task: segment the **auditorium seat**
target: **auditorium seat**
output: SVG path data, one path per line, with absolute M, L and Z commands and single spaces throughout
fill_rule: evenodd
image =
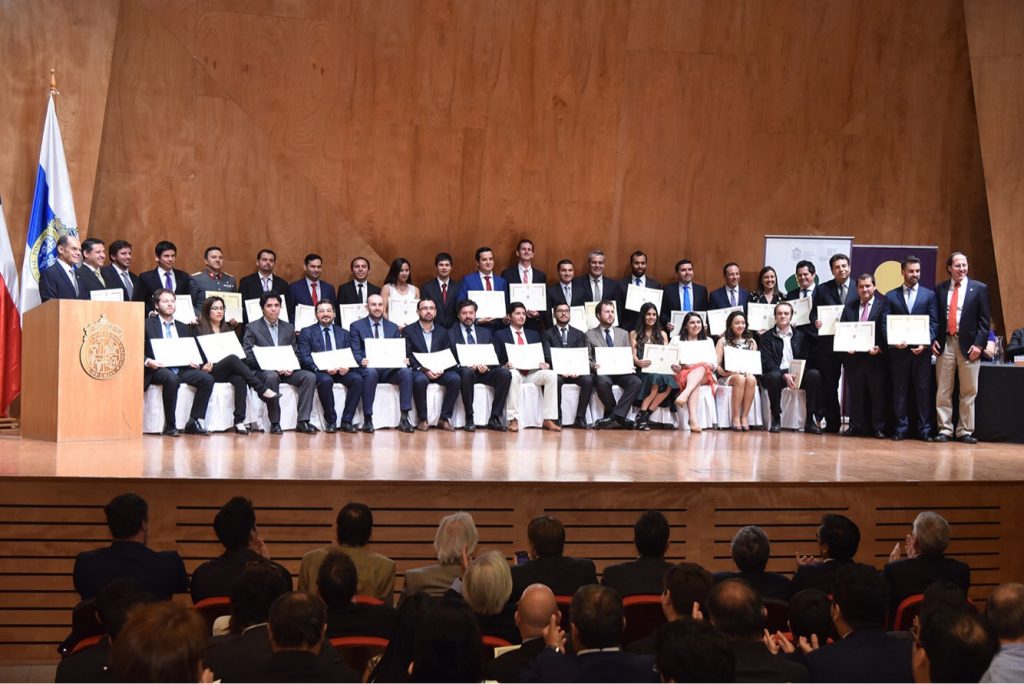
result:
M 208 633 L 212 633 L 214 623 L 219 616 L 230 615 L 231 608 L 229 596 L 216 596 L 204 599 L 193 605 L 193 609 L 202 617 L 207 626 Z
M 803 430 L 806 420 L 806 390 L 792 390 L 784 388 L 781 395 L 781 428 L 789 430 Z M 770 405 L 767 390 L 761 389 L 760 398 L 762 410 L 763 424 L 767 425 L 771 422 Z
M 230 383 L 215 383 L 204 422 L 207 429 L 213 431 L 229 430 L 233 425 L 234 389 Z M 162 397 L 162 386 L 152 384 L 144 394 L 143 433 L 159 433 L 163 430 L 164 424 Z M 179 389 L 175 414 L 176 427 L 182 430 L 188 421 L 196 389 L 188 385 L 181 385 Z M 251 389 L 247 394 L 248 399 L 246 417 L 246 422 L 255 422 L 259 411 L 263 408 L 263 404 Z M 292 398 L 292 428 L 294 428 L 295 402 L 293 393 Z
M 512 644 L 508 641 L 500 637 L 486 634 L 482 635 L 481 642 L 484 661 L 493 660 L 497 654 L 497 649 L 508 649 Z
M 369 661 L 375 656 L 384 652 L 389 643 L 388 639 L 370 636 L 344 636 L 329 639 L 330 643 L 339 653 L 343 661 L 357 673 L 363 674 Z
M 907 597 L 900 603 L 892 620 L 892 631 L 905 631 L 910 630 L 913 625 L 914 618 L 919 615 L 924 598 L 924 594 L 915 594 Z
M 624 645 L 647 637 L 666 621 L 661 601 L 662 597 L 658 594 L 647 595 L 641 594 L 624 597 L 622 602 L 624 611 L 625 625 L 621 641 Z
M 718 425 L 719 421 L 716 406 L 716 401 L 710 386 L 704 385 L 697 390 L 699 393 L 697 422 L 704 431 Z M 677 426 L 681 429 L 689 431 L 688 407 L 677 408 L 675 415 Z M 670 409 L 660 408 L 652 414 L 651 420 L 662 422 L 672 422 Z
M 732 424 L 731 406 L 732 394 L 732 387 L 726 386 L 718 386 L 715 396 L 715 401 L 717 416 L 717 422 L 716 427 L 720 429 L 729 429 Z M 763 426 L 762 413 L 762 399 L 761 392 L 755 392 L 753 401 L 748 416 L 749 425 L 753 427 Z

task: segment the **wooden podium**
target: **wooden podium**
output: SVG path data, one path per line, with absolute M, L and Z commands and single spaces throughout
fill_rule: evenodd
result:
M 21 433 L 23 437 L 52 441 L 127 439 L 141 437 L 143 406 L 144 307 L 142 303 L 74 300 L 51 300 L 26 312 L 23 322 Z

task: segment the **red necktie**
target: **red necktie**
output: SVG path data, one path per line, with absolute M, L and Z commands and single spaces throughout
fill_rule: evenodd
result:
M 443 303 L 446 303 L 447 299 L 447 284 L 445 283 L 441 285 L 442 291 L 442 299 Z
M 523 273 L 523 284 L 529 284 L 529 270 L 524 270 Z
M 947 332 L 949 335 L 953 335 L 957 334 L 958 293 L 960 286 L 960 282 L 954 282 L 954 289 L 952 294 L 948 312 L 947 325 Z
M 524 345 L 526 344 L 524 340 L 522 335 L 522 331 L 517 331 L 516 334 L 518 339 L 517 340 L 517 344 L 520 345 Z
M 485 290 L 488 291 L 492 291 L 491 278 L 491 276 L 484 276 L 485 281 Z
M 312 304 L 314 308 L 317 306 L 318 300 L 317 287 L 317 283 L 313 282 L 315 283 L 311 283 L 311 294 Z

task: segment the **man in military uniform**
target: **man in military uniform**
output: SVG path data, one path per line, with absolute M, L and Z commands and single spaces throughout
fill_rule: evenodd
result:
M 216 246 L 209 246 L 204 253 L 205 269 L 191 275 L 191 294 L 197 315 L 198 315 L 206 298 L 206 292 L 237 292 L 237 284 L 234 276 L 224 273 L 222 269 L 224 260 L 223 250 Z

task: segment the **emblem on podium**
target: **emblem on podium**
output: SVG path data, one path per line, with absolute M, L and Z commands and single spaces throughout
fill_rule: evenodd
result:
M 107 320 L 105 316 L 101 314 L 100 318 L 94 323 L 87 325 L 84 329 L 84 335 L 79 357 L 83 368 L 90 377 L 100 380 L 107 380 L 116 376 L 122 369 L 125 363 L 126 352 L 123 340 L 123 331 L 121 327 Z

